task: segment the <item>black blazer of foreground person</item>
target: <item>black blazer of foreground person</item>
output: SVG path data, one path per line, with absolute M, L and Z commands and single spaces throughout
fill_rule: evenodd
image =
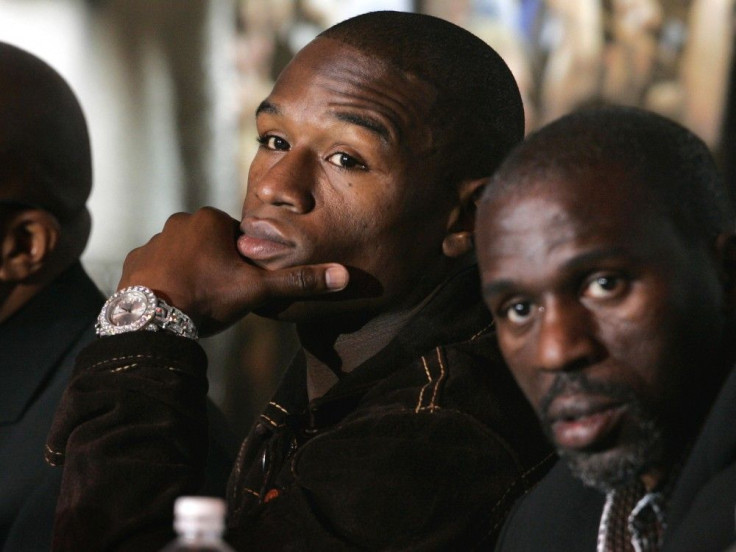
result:
M 489 46 L 465 30 L 437 18 L 410 13 L 378 12 L 359 16 L 328 29 L 295 56 L 256 111 L 260 147 L 251 165 L 241 222 L 211 208 L 171 217 L 161 233 L 127 257 L 119 289 L 142 284 L 175 308 L 167 332 L 133 331 L 103 337 L 83 352 L 49 440 L 49 461 L 64 465 L 64 487 L 56 518 L 55 550 L 156 550 L 170 537 L 173 498 L 198 492 L 206 459 L 203 450 L 206 358 L 193 338 L 196 330 L 208 336 L 250 312 L 295 323 L 302 347 L 278 391 L 250 433 L 233 468 L 228 495 L 228 538 L 239 550 L 407 550 L 490 549 L 512 501 L 528 489 L 546 469 L 552 456 L 531 410 L 499 358 L 490 317 L 480 300 L 472 237 L 476 195 L 510 148 L 522 138 L 524 125 L 520 94 L 506 65 Z M 138 327 L 130 306 L 144 302 L 125 291 L 126 298 L 109 309 L 100 333 L 109 334 Z
M 734 430 L 733 377 L 723 386 L 736 358 L 734 311 L 736 304 L 736 243 L 733 211 L 706 145 L 688 130 L 655 114 L 623 108 L 610 108 L 569 115 L 541 130 L 510 155 L 488 188 L 479 210 L 477 236 L 484 295 L 496 321 L 500 346 L 509 367 L 539 416 L 544 430 L 562 458 L 556 468 L 516 507 L 499 543 L 499 550 L 576 550 L 721 551 L 736 540 L 734 513 L 736 504 L 736 442 Z
M 90 148 L 85 119 L 72 90 L 58 73 L 35 56 L 11 45 L 0 42 L 0 550 L 11 552 L 47 551 L 50 547 L 53 516 L 61 475 L 43 462 L 44 447 L 52 417 L 71 373 L 76 353 L 94 338 L 94 319 L 105 300 L 78 262 L 89 237 L 90 218 L 86 203 L 92 185 Z

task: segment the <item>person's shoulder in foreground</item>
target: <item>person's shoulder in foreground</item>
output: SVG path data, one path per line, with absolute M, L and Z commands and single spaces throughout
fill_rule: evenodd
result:
M 532 411 L 499 357 L 490 318 L 481 300 L 473 247 L 474 205 L 484 183 L 525 130 L 519 90 L 506 64 L 487 44 L 461 28 L 435 17 L 408 13 L 374 11 L 329 28 L 295 56 L 256 111 L 260 147 L 251 165 L 241 222 L 211 208 L 171 217 L 160 234 L 127 256 L 117 296 L 103 309 L 99 332 L 106 335 L 83 352 L 49 440 L 49 461 L 64 464 L 64 492 L 56 518 L 55 549 L 153 550 L 171 535 L 172 504 L 176 496 L 200 492 L 205 456 L 202 445 L 205 424 L 206 358 L 193 337 L 215 333 L 249 312 L 295 323 L 302 349 L 242 447 L 228 486 L 228 538 L 244 550 L 412 549 L 423 550 L 490 548 L 511 503 L 540 477 L 553 457 Z M 146 305 L 160 305 L 166 320 L 148 318 Z
M 104 299 L 78 261 L 89 235 L 90 219 L 85 204 L 91 188 L 91 165 L 89 143 L 84 116 L 71 89 L 54 70 L 38 58 L 12 45 L 0 42 L 0 228 L 0 497 L 0 549 L 8 552 L 49 550 L 54 508 L 61 476 L 43 462 L 44 446 L 54 411 L 71 373 L 76 353 L 94 337 L 93 324 Z
M 476 236 L 484 297 L 496 321 L 501 352 L 560 456 L 560 463 L 514 509 L 499 541 L 499 550 L 699 550 L 722 550 L 735 541 L 736 471 L 733 377 L 724 385 L 736 357 L 734 314 L 736 303 L 736 244 L 733 209 L 711 156 L 703 142 L 685 128 L 658 115 L 634 109 L 610 107 L 567 115 L 532 135 L 508 157 L 487 188 L 479 208 Z

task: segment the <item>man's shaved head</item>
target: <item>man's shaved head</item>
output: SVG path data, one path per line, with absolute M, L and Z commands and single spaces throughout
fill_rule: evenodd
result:
M 442 148 L 450 176 L 459 179 L 490 176 L 511 148 L 524 137 L 524 112 L 517 85 L 505 62 L 490 46 L 471 33 L 445 20 L 422 14 L 389 11 L 367 13 L 342 22 L 323 32 L 320 36 L 343 42 L 402 72 L 410 74 L 432 85 L 437 92 L 430 122 L 439 138 L 437 147 Z
M 60 75 L 48 65 L 34 56 L 11 45 L 0 43 L 0 200 L 11 200 L 43 208 L 56 216 L 62 224 L 69 220 L 87 216 L 85 206 L 91 187 L 92 174 L 89 138 L 84 116 L 73 92 Z
M 698 137 L 681 125 L 651 112 L 629 107 L 609 107 L 582 111 L 565 116 L 534 133 L 508 157 L 494 177 L 492 184 L 486 187 L 484 200 L 547 177 L 574 175 L 592 168 L 600 170 L 606 167 L 622 169 L 646 191 L 662 213 L 671 218 L 684 237 L 708 241 L 720 233 L 734 230 L 735 217 L 726 189 L 707 146 Z

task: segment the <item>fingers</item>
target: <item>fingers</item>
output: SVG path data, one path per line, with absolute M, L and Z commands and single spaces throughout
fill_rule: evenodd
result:
M 339 291 L 345 288 L 349 281 L 349 273 L 344 266 L 337 264 L 322 264 L 287 268 L 263 273 L 262 288 L 264 300 L 280 298 L 287 299 L 300 298 L 332 292 Z
M 349 275 L 345 267 L 336 263 L 328 263 L 269 270 L 257 266 L 240 256 L 236 245 L 239 223 L 223 212 L 210 208 L 203 208 L 192 214 L 177 213 L 168 219 L 161 233 L 156 235 L 145 245 L 131 252 L 125 262 L 119 286 L 144 285 L 154 290 L 159 296 L 191 317 L 203 336 L 220 330 L 254 309 L 262 307 L 272 301 L 304 299 L 323 294 L 342 290 L 348 285 Z

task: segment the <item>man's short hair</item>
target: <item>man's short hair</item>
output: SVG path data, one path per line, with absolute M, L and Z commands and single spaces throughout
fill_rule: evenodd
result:
M 734 212 L 727 191 L 711 154 L 704 142 L 688 129 L 669 119 L 638 108 L 612 106 L 579 111 L 563 117 L 534 133 L 509 155 L 484 193 L 483 201 L 512 188 L 551 177 L 565 177 L 594 167 L 622 169 L 650 195 L 686 239 L 709 240 L 721 233 L 734 230 Z
M 323 32 L 320 36 L 341 41 L 401 71 L 412 75 L 432 85 L 438 92 L 429 123 L 439 138 L 440 155 L 444 158 L 448 177 L 455 179 L 479 178 L 491 175 L 511 148 L 524 137 L 524 111 L 518 87 L 506 63 L 489 45 L 471 33 L 445 20 L 422 14 L 386 11 L 363 14 L 339 23 Z

